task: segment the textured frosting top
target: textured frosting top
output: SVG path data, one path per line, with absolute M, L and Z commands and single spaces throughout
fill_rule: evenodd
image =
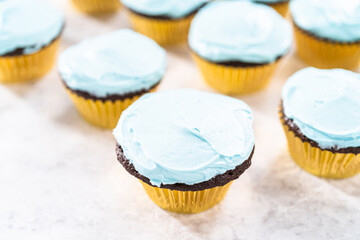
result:
M 68 87 L 74 90 L 79 90 L 87 92 L 99 97 L 116 94 L 124 94 L 151 88 L 161 80 L 165 71 L 166 65 L 166 53 L 159 45 L 152 40 L 140 34 L 128 29 L 119 30 L 84 41 L 67 49 L 60 55 L 58 66 L 60 74 Z
M 121 0 L 124 5 L 132 10 L 146 15 L 153 16 L 165 16 L 173 18 L 180 18 L 185 16 L 189 14 L 210 0 Z
M 189 36 L 189 44 L 192 50 L 205 59 L 216 62 L 235 61 L 240 61 L 250 63 L 267 63 L 272 62 L 287 52 L 290 47 L 292 39 L 292 35 L 290 26 L 286 20 L 270 7 L 263 4 L 254 3 L 247 1 L 218 1 L 209 4 L 199 11 L 191 25 Z
M 291 0 L 290 6 L 292 17 L 297 26 L 319 37 L 337 41 L 351 42 L 356 41 L 360 41 L 360 0 Z
M 62 12 L 46 3 L 35 0 L 2 0 L 0 3 L 0 56 L 11 52 L 19 48 L 24 48 L 25 54 L 29 54 L 38 50 L 47 45 L 59 35 L 64 24 L 64 18 Z
M 286 83 L 282 91 L 283 106 L 285 115 L 294 121 L 304 135 L 310 139 L 318 143 L 320 147 L 325 148 L 338 147 L 336 148 L 356 147 L 360 147 L 360 74 L 354 73 L 350 71 L 340 69 L 324 70 L 313 68 L 306 68 L 294 74 Z
M 225 96 L 188 89 L 182 89 L 144 95 L 127 109 L 122 114 L 114 133 L 118 143 L 123 148 L 125 156 L 129 159 L 139 173 L 148 178 L 154 185 L 182 183 L 191 185 L 205 181 L 234 168 L 249 158 L 254 146 L 254 135 L 252 127 L 252 114 L 250 108 L 242 101 Z

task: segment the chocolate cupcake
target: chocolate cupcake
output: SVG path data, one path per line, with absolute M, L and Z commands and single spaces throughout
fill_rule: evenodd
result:
M 71 0 L 72 3 L 78 10 L 87 14 L 102 14 L 111 13 L 116 11 L 120 8 L 121 4 L 120 5 L 120 0 Z
M 47 73 L 52 67 L 54 62 L 59 43 L 60 36 L 64 26 L 64 17 L 61 11 L 44 2 L 33 0 L 5 0 L 0 2 L 0 83 L 12 83 L 33 80 L 41 77 Z
M 292 0 L 290 6 L 291 14 L 294 26 L 296 44 L 298 56 L 308 64 L 318 68 L 335 68 L 356 69 L 360 65 L 360 1 L 356 0 L 338 1 L 340 0 Z
M 129 29 L 123 29 L 93 38 L 89 39 L 69 48 L 62 53 L 59 59 L 59 72 L 68 93 L 82 116 L 91 123 L 104 128 L 114 128 L 122 111 L 142 95 L 155 90 L 163 76 L 166 66 L 166 52 L 152 40 Z
M 222 200 L 231 184 L 236 179 L 250 166 L 254 148 L 254 134 L 252 128 L 252 116 L 250 108 L 242 101 L 225 96 L 187 89 L 182 89 L 145 95 L 124 111 L 114 132 L 117 142 L 116 153 L 119 161 L 129 173 L 140 180 L 150 198 L 158 205 L 167 210 L 180 213 L 195 213 L 207 210 Z
M 285 85 L 282 92 L 282 101 L 280 113 L 281 119 L 286 135 L 291 156 L 300 167 L 315 175 L 328 178 L 346 178 L 360 173 L 360 75 L 352 72 L 340 69 L 327 70 L 323 70 L 312 68 L 306 68 L 296 73 L 290 78 Z
M 210 0 L 130 0 L 122 0 L 123 5 L 129 10 L 130 19 L 135 30 L 153 39 L 160 44 L 166 45 L 169 44 L 178 44 L 186 41 L 191 21 L 197 11 Z
M 287 21 L 283 18 L 273 9 L 263 4 L 254 3 L 247 1 L 216 1 L 207 5 L 201 9 L 192 22 L 189 35 L 189 44 L 193 57 L 199 68 L 205 80 L 210 86 L 223 93 L 230 94 L 242 94 L 251 93 L 262 89 L 266 87 L 274 72 L 278 64 L 280 58 L 289 50 L 292 39 L 291 28 Z

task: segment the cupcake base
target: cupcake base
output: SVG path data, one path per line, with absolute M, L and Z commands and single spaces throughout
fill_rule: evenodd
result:
M 129 106 L 145 93 L 152 92 L 156 91 L 157 84 L 148 90 L 140 91 L 132 94 L 128 94 L 124 96 L 110 96 L 106 98 L 97 98 L 86 93 L 72 90 L 65 85 L 68 93 L 78 111 L 82 116 L 86 120 L 90 123 L 96 126 L 103 128 L 111 129 L 115 128 L 122 112 Z
M 129 17 L 134 29 L 138 32 L 152 39 L 161 45 L 172 45 L 181 43 L 186 42 L 191 22 L 195 14 L 192 14 L 186 17 L 178 19 L 160 18 L 145 16 L 137 13 L 133 11 L 129 10 Z
M 310 65 L 315 67 L 324 69 L 337 68 L 342 68 L 351 70 L 359 67 L 360 63 L 360 42 L 349 43 L 345 43 L 337 42 L 319 38 L 305 31 L 300 28 L 294 23 L 294 27 L 295 39 L 297 48 L 297 52 L 300 58 L 304 61 Z
M 312 174 L 320 177 L 338 179 L 347 178 L 360 173 L 360 148 L 330 149 L 322 149 L 313 141 L 305 137 L 290 119 L 287 119 L 281 109 L 280 116 L 283 127 L 288 143 L 289 152 L 294 161 L 303 169 Z
M 139 179 L 149 197 L 160 207 L 171 212 L 182 213 L 198 213 L 209 209 L 221 201 L 225 196 L 232 182 L 240 176 L 246 169 L 250 167 L 254 149 L 248 159 L 234 169 L 218 175 L 207 181 L 191 185 L 180 183 L 164 185 L 162 183 L 160 187 L 152 185 L 149 179 L 137 172 L 134 166 L 125 156 L 123 150 L 118 143 L 116 147 L 117 159 L 129 173 Z
M 220 202 L 225 196 L 232 183 L 232 182 L 220 187 L 216 187 L 200 191 L 180 191 L 161 188 L 151 186 L 144 182 L 140 181 L 142 184 L 147 194 L 154 203 L 165 210 L 177 213 L 190 214 L 202 212 L 207 210 L 211 208 Z
M 288 8 L 289 2 L 290 1 L 283 1 L 285 2 L 269 3 L 265 3 L 269 6 L 276 10 L 281 16 L 286 17 L 288 15 L 288 11 L 289 7 Z
M 53 41 L 53 42 L 36 52 L 31 54 L 23 54 L 12 56 L 0 56 L 0 83 L 15 83 L 27 81 L 37 79 L 45 75 L 52 67 L 54 63 L 56 55 L 60 40 L 59 36 L 58 38 Z
M 73 5 L 80 11 L 89 14 L 100 14 L 111 13 L 117 11 L 120 7 L 120 0 L 72 0 Z
M 263 89 L 267 86 L 277 67 L 279 61 L 278 60 L 272 63 L 264 64 L 258 64 L 254 66 L 231 66 L 224 64 L 211 62 L 206 60 L 194 53 L 192 53 L 193 58 L 197 64 L 201 72 L 203 77 L 208 84 L 215 89 L 220 92 L 226 94 L 246 94 L 255 92 Z

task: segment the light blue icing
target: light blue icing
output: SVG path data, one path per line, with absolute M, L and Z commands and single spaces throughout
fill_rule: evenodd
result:
M 296 73 L 288 79 L 282 91 L 283 106 L 285 115 L 294 121 L 304 135 L 310 139 L 318 143 L 321 148 L 326 149 L 333 147 L 341 148 L 356 147 L 360 147 L 360 74 L 354 73 L 350 71 L 340 69 L 326 70 L 322 70 L 314 68 L 306 68 Z
M 64 25 L 64 18 L 62 12 L 46 3 L 34 0 L 5 0 L 0 2 L 0 56 L 13 51 L 18 48 L 24 48 L 26 55 L 37 51 L 47 45 L 59 35 Z
M 210 0 L 121 0 L 124 5 L 132 10 L 136 11 L 136 12 L 151 16 L 165 16 L 173 18 L 180 18 L 185 16 L 189 14 L 200 7 L 204 4 Z
M 300 28 L 314 34 L 319 37 L 337 41 L 346 42 L 360 41 L 360 0 L 292 0 L 290 4 L 290 8 L 293 20 Z
M 123 112 L 118 124 L 113 133 L 119 144 L 123 149 L 125 155 L 130 161 L 138 172 L 150 179 L 151 183 L 157 186 L 164 184 L 184 183 L 190 185 L 205 181 L 234 168 L 248 159 L 254 147 L 254 135 L 252 127 L 252 114 L 250 108 L 240 100 L 220 95 L 188 89 L 176 90 L 147 94 L 142 97 Z
M 84 41 L 65 50 L 59 57 L 58 69 L 67 86 L 74 90 L 80 90 L 102 97 L 113 94 L 123 94 L 150 88 L 158 83 L 163 76 L 166 68 L 166 52 L 156 43 L 152 40 L 144 36 L 129 29 L 122 29 Z
M 189 36 L 189 44 L 192 50 L 205 59 L 216 62 L 233 61 L 241 61 L 251 63 L 267 63 L 275 61 L 277 58 L 283 55 L 289 50 L 292 40 L 292 34 L 290 26 L 287 21 L 280 16 L 275 10 L 270 7 L 263 4 L 254 3 L 247 1 L 217 1 L 209 4 L 199 11 L 191 25 Z

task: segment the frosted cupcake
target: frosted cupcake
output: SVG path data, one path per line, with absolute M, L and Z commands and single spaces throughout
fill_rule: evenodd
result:
M 298 165 L 307 171 L 315 175 L 328 178 L 346 178 L 360 173 L 360 75 L 352 72 L 340 69 L 326 70 L 321 70 L 314 68 L 306 68 L 296 73 L 289 78 L 282 91 L 281 120 L 287 137 L 290 153 L 292 157 Z
M 320 68 L 338 68 L 353 69 L 358 67 L 360 62 L 360 1 L 356 0 L 347 0 L 343 1 L 335 0 L 293 0 L 290 5 L 290 8 L 295 30 L 295 37 L 298 55 L 306 62 L 311 65 Z
M 207 210 L 215 205 L 223 199 L 233 180 L 237 179 L 250 165 L 254 149 L 254 134 L 252 128 L 252 116 L 250 108 L 242 101 L 225 96 L 187 89 L 182 89 L 145 95 L 124 111 L 114 132 L 117 143 L 117 158 L 128 172 L 140 180 L 150 198 L 162 208 L 173 212 L 184 213 L 195 213 Z
M 66 89 L 81 115 L 91 123 L 104 128 L 114 128 L 122 111 L 142 95 L 155 90 L 163 76 L 166 66 L 166 52 L 152 40 L 129 29 L 123 29 L 93 38 L 84 41 L 67 49 L 60 55 L 58 68 L 62 79 Z
M 251 0 L 254 2 L 267 4 L 269 6 L 275 9 L 278 13 L 284 17 L 288 14 L 288 10 L 289 0 Z
M 187 38 L 191 21 L 197 11 L 210 0 L 130 0 L 122 0 L 123 5 L 127 7 L 129 10 L 130 19 L 135 30 L 153 39 L 160 44 L 175 44 L 185 42 Z
M 41 77 L 49 71 L 53 65 L 58 47 L 61 33 L 64 26 L 64 18 L 62 12 L 46 3 L 34 0 L 5 0 L 0 2 L 0 83 L 12 83 L 26 81 L 36 79 Z
M 191 25 L 189 36 L 189 44 L 196 62 L 204 78 L 208 84 L 220 92 L 228 94 L 241 94 L 254 92 L 262 89 L 266 87 L 274 72 L 278 64 L 280 58 L 289 50 L 292 39 L 292 35 L 290 26 L 285 19 L 280 16 L 275 10 L 263 4 L 259 4 L 246 1 L 221 1 L 211 3 L 204 7 L 196 16 Z
M 71 0 L 72 4 L 80 11 L 89 14 L 101 14 L 114 12 L 119 9 L 120 5 L 120 0 Z

